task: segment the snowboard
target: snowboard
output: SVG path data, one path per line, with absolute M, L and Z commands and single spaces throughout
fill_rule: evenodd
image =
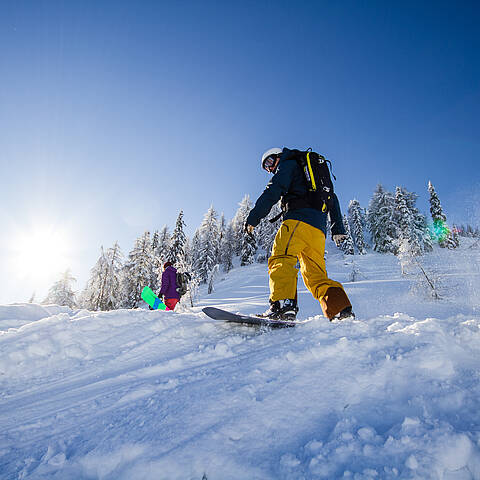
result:
M 256 326 L 264 326 L 272 328 L 287 328 L 292 327 L 304 322 L 281 320 L 275 320 L 258 316 L 237 314 L 214 307 L 206 307 L 201 310 L 209 317 L 216 320 L 222 320 L 228 322 Z
M 141 297 L 152 309 L 157 310 L 166 310 L 166 306 L 155 294 L 151 289 L 151 288 L 147 286 L 142 290 L 141 295 Z

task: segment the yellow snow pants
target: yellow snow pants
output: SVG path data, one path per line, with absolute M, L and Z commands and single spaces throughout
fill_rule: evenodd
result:
M 292 299 L 296 298 L 297 282 L 297 271 L 295 267 L 298 259 L 300 265 L 300 269 L 305 285 L 315 298 L 320 302 L 324 315 L 330 319 L 345 308 L 351 305 L 349 300 L 341 284 L 328 278 L 326 270 L 324 257 L 325 247 L 325 235 L 321 230 L 301 221 L 289 219 L 283 222 L 276 235 L 271 256 L 268 261 L 270 293 L 270 302 L 288 298 Z

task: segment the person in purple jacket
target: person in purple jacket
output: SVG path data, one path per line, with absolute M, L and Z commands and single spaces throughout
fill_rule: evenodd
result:
M 167 310 L 173 310 L 180 299 L 180 295 L 177 291 L 177 287 L 176 278 L 177 270 L 173 266 L 172 262 L 165 262 L 163 266 L 164 271 L 162 272 L 161 287 L 159 294 L 160 297 L 163 296 L 165 305 L 167 306 Z

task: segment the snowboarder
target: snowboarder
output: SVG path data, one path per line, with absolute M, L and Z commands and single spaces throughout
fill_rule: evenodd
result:
M 177 274 L 176 270 L 171 262 L 165 262 L 163 266 L 164 271 L 162 272 L 161 287 L 159 294 L 160 297 L 164 296 L 163 297 L 165 305 L 167 306 L 167 310 L 174 310 L 176 305 L 180 298 L 180 296 L 177 290 L 178 286 L 176 280 Z
M 271 255 L 268 261 L 270 296 L 269 300 L 270 308 L 264 314 L 267 318 L 290 320 L 295 319 L 298 310 L 296 294 L 297 284 L 297 258 L 300 264 L 300 270 L 305 284 L 314 297 L 319 300 L 324 315 L 329 319 L 354 317 L 351 304 L 341 284 L 328 278 L 324 259 L 327 213 L 330 217 L 332 238 L 338 246 L 345 238 L 345 231 L 338 199 L 334 193 L 332 204 L 328 212 L 310 206 L 307 200 L 307 188 L 302 169 L 297 162 L 295 152 L 287 148 L 272 148 L 263 153 L 261 167 L 273 175 L 265 190 L 257 200 L 245 223 L 245 231 L 251 234 L 262 218 L 266 217 L 273 206 L 281 199 L 284 213 L 282 223 L 276 235 Z

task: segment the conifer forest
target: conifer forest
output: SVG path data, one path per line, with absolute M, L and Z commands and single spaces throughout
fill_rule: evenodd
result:
M 149 285 L 156 293 L 159 289 L 163 264 L 168 261 L 174 265 L 179 272 L 188 272 L 191 278 L 187 294 L 181 300 L 193 306 L 200 285 L 207 284 L 209 294 L 214 290 L 215 280 L 221 271 L 229 272 L 236 263 L 241 266 L 267 262 L 281 218 L 273 222 L 268 221 L 281 213 L 280 203 L 275 205 L 267 218 L 263 219 L 252 235 L 244 233 L 244 224 L 253 204 L 248 194 L 239 203 L 234 217 L 229 221 L 211 205 L 191 239 L 185 233 L 184 211 L 180 210 L 174 227 L 166 226 L 141 233 L 128 253 L 123 252 L 118 242 L 109 247 L 101 246 L 98 259 L 91 269 L 89 278 L 84 289 L 75 290 L 76 278 L 68 269 L 50 289 L 43 303 L 64 305 L 92 310 L 112 310 L 122 308 L 137 308 L 142 302 L 140 295 L 144 286 Z M 434 186 L 428 181 L 430 212 L 425 216 L 416 206 L 418 195 L 398 186 L 393 193 L 378 184 L 367 206 L 363 206 L 355 199 L 351 200 L 344 215 L 346 238 L 339 247 L 346 256 L 363 255 L 369 250 L 398 256 L 403 273 L 413 263 L 421 267 L 421 257 L 432 250 L 434 244 L 453 250 L 459 246 L 459 236 L 480 238 L 480 231 L 478 226 L 449 224 Z

